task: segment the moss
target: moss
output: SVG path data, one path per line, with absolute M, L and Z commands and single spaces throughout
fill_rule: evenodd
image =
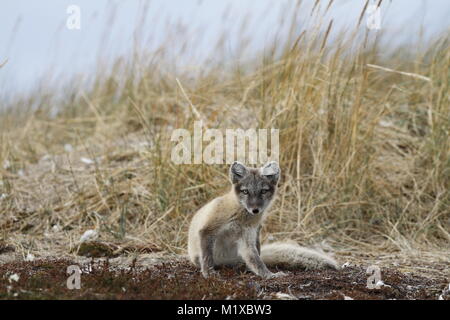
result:
M 6 254 L 4 253 L 14 252 L 15 250 L 14 246 L 8 245 L 5 243 L 1 241 L 0 242 L 0 254 Z
M 66 286 L 68 276 L 67 267 L 75 263 L 67 260 L 41 260 L 32 262 L 21 262 L 11 263 L 0 266 L 0 299 L 224 299 L 228 298 L 239 299 L 251 299 L 276 298 L 277 292 L 287 293 L 301 299 L 342 299 L 346 296 L 356 299 L 436 299 L 447 284 L 443 279 L 438 280 L 402 273 L 389 269 L 383 269 L 383 281 L 391 286 L 377 290 L 366 289 L 367 277 L 364 268 L 355 267 L 339 270 L 303 271 L 299 270 L 290 272 L 288 277 L 264 280 L 249 272 L 227 268 L 221 268 L 216 276 L 204 279 L 196 268 L 187 262 L 168 263 L 154 266 L 146 270 L 129 269 L 120 271 L 112 271 L 107 262 L 89 265 L 90 273 L 81 273 L 81 290 L 69 290 Z M 9 283 L 7 279 L 12 272 L 20 275 L 18 282 Z M 449 294 L 443 298 L 450 299 Z
M 100 242 L 96 241 L 91 241 L 89 242 L 85 242 L 81 243 L 78 249 L 77 254 L 81 256 L 91 257 L 95 258 L 106 257 L 116 257 L 115 251 L 115 247 L 113 245 Z

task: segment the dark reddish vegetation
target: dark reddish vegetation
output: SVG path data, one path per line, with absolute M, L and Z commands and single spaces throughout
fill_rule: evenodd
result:
M 222 268 L 217 275 L 209 279 L 204 279 L 197 270 L 187 262 L 170 262 L 143 270 L 133 267 L 129 270 L 111 271 L 107 262 L 91 265 L 91 272 L 81 274 L 81 290 L 69 290 L 66 286 L 67 277 L 66 270 L 73 262 L 66 260 L 41 260 L 32 262 L 15 262 L 0 266 L 0 299 L 224 299 L 228 297 L 235 299 L 251 299 L 274 298 L 277 292 L 290 294 L 300 299 L 342 299 L 346 296 L 356 299 L 437 299 L 448 284 L 448 279 L 433 280 L 415 275 L 400 273 L 394 270 L 382 269 L 382 280 L 391 287 L 370 290 L 366 288 L 367 278 L 364 268 L 358 267 L 345 268 L 339 271 L 328 270 L 322 271 L 290 271 L 287 277 L 268 280 L 263 280 L 252 274 L 241 269 Z M 21 277 L 17 282 L 7 280 L 14 272 Z M 84 266 L 81 270 L 86 270 L 88 266 Z

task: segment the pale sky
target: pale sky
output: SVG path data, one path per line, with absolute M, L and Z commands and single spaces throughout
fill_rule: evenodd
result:
M 249 37 L 254 49 L 262 49 L 275 36 L 274 32 L 282 19 L 281 12 L 287 12 L 282 8 L 295 6 L 295 1 L 291 0 L 119 0 L 41 0 L 37 1 L 23 0 L 2 0 L 0 6 L 0 64 L 8 58 L 7 64 L 0 70 L 0 98 L 7 92 L 24 93 L 42 80 L 45 74 L 53 74 L 58 81 L 65 81 L 75 74 L 89 74 L 98 63 L 98 53 L 102 55 L 101 61 L 106 60 L 105 53 L 111 58 L 128 54 L 135 44 L 134 39 L 136 29 L 143 30 L 141 47 L 151 50 L 166 42 L 177 29 L 166 27 L 176 23 L 187 27 L 191 32 L 183 36 L 189 43 L 184 59 L 189 62 L 190 55 L 207 55 L 213 48 L 221 34 L 225 31 L 228 35 L 227 45 L 231 59 L 241 36 Z M 427 31 L 426 38 L 449 29 L 450 0 L 384 0 L 381 13 L 383 31 L 392 34 L 397 41 L 412 40 L 417 39 L 419 28 L 422 24 Z M 353 25 L 358 19 L 365 0 L 335 0 L 327 19 L 333 18 L 335 26 Z M 67 30 L 66 25 L 68 15 L 66 11 L 69 5 L 78 5 L 81 11 L 81 30 Z M 303 0 L 304 12 L 309 12 L 308 7 L 316 0 Z M 241 33 L 243 21 L 247 21 L 246 34 Z M 224 13 L 229 8 L 228 18 L 223 19 Z M 143 23 L 139 16 L 143 14 L 147 18 Z

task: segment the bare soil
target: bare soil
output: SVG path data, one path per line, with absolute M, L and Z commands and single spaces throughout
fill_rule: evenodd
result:
M 25 261 L 4 263 L 0 268 L 0 299 L 334 299 L 443 299 L 450 300 L 450 295 L 448 291 L 449 280 L 446 276 L 430 278 L 411 273 L 403 273 L 393 268 L 381 268 L 382 281 L 385 285 L 378 289 L 367 289 L 368 274 L 363 266 L 350 266 L 337 271 L 333 270 L 312 271 L 302 270 L 288 271 L 287 276 L 274 279 L 264 280 L 244 269 L 220 268 L 216 276 L 206 279 L 185 259 L 176 259 L 154 264 L 144 268 L 138 265 L 135 259 L 127 268 L 117 268 L 107 260 L 92 260 L 84 264 L 66 259 L 55 260 L 43 259 L 30 262 Z M 67 285 L 67 267 L 79 263 L 81 268 L 81 289 L 68 290 Z

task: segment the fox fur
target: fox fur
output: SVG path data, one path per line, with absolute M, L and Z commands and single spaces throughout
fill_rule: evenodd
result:
M 302 247 L 294 242 L 277 242 L 260 246 L 259 236 L 262 224 L 267 216 L 276 193 L 281 170 L 276 162 L 270 162 L 261 168 L 249 168 L 239 162 L 234 162 L 230 168 L 231 190 L 224 195 L 214 199 L 196 212 L 190 224 L 188 238 L 188 251 L 191 262 L 200 268 L 204 278 L 214 272 L 214 266 L 244 264 L 254 273 L 265 278 L 270 278 L 285 275 L 281 272 L 273 273 L 266 266 L 287 266 L 291 268 L 319 269 L 326 268 L 339 269 L 334 259 L 321 252 Z

